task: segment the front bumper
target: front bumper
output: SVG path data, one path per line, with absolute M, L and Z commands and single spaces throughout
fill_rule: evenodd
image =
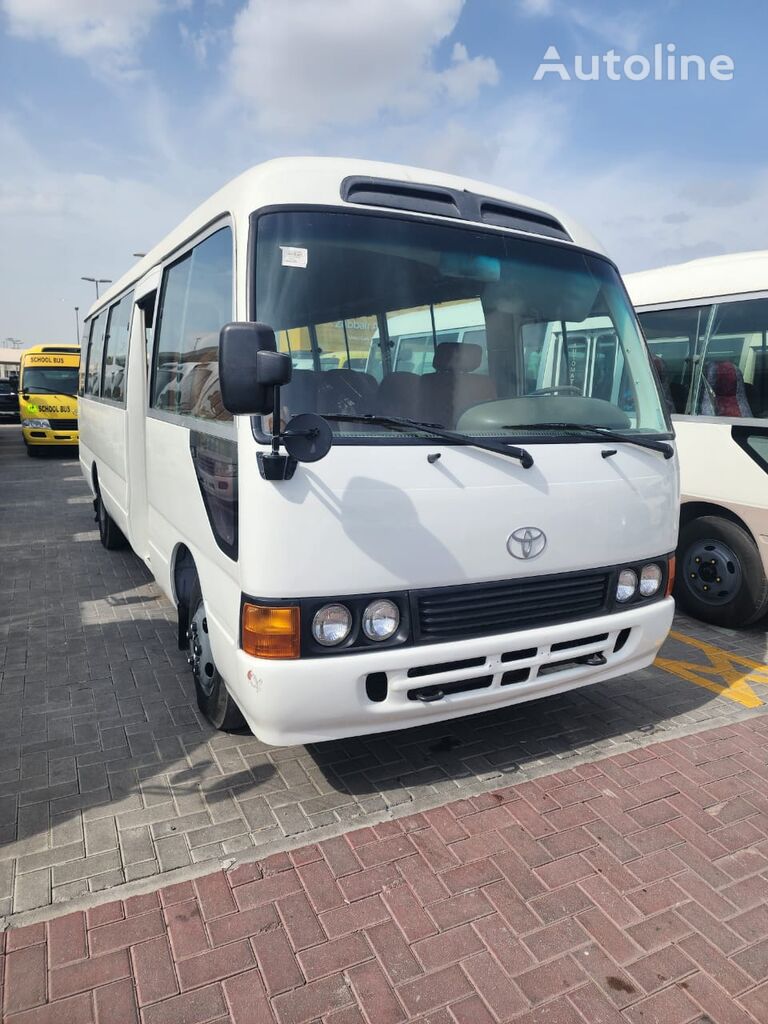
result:
M 299 744 L 405 728 L 435 722 L 525 701 L 603 681 L 641 669 L 653 662 L 672 625 L 674 600 L 667 598 L 614 613 L 540 628 L 455 642 L 393 648 L 319 659 L 276 661 L 258 659 L 237 650 L 235 678 L 228 680 L 229 688 L 256 737 L 270 744 Z M 432 692 L 448 685 L 483 679 L 483 688 L 449 693 L 425 704 L 407 694 L 417 689 Z M 375 703 L 366 692 L 366 678 L 375 673 L 387 674 L 387 698 Z M 606 660 L 600 664 L 586 664 L 584 660 L 598 654 Z M 473 660 L 471 667 L 456 667 L 454 662 Z M 508 672 L 516 681 L 503 681 Z M 407 673 L 420 670 L 416 676 Z
M 25 443 L 34 446 L 61 445 L 79 445 L 79 430 L 57 430 L 53 427 L 49 429 L 22 427 L 22 432 Z

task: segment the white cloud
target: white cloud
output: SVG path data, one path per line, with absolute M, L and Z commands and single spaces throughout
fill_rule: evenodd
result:
M 435 50 L 454 32 L 465 0 L 323 0 L 293 0 L 277 4 L 269 0 L 250 0 L 235 19 L 230 67 L 230 87 L 264 129 L 284 135 L 307 133 L 333 126 L 358 125 L 386 113 L 415 118 L 442 100 L 459 104 L 472 101 L 484 85 L 494 85 L 498 79 L 498 70 L 490 57 L 471 57 L 461 42 L 455 44 L 447 68 L 435 67 Z
M 614 3 L 608 9 L 594 4 L 590 7 L 575 4 L 570 0 L 518 0 L 518 9 L 521 13 L 530 17 L 548 17 L 555 16 L 560 23 L 582 31 L 603 41 L 608 45 L 618 47 L 625 50 L 632 50 L 637 48 L 646 32 L 650 16 L 649 10 L 638 11 L 636 7 L 626 7 L 617 10 Z
M 66 55 L 95 61 L 102 70 L 123 73 L 132 65 L 136 46 L 150 30 L 152 22 L 161 10 L 163 0 L 0 0 L 0 7 L 6 16 L 10 34 L 29 40 L 46 40 L 53 43 Z
M 533 16 L 539 16 L 550 15 L 554 9 L 554 0 L 519 0 L 518 6 L 522 13 Z

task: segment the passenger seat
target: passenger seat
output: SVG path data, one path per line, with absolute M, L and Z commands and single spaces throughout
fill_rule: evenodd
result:
M 747 399 L 741 370 L 731 361 L 710 361 L 704 367 L 704 386 L 702 390 L 700 402 L 700 412 L 704 415 L 730 417 L 751 417 L 753 414 Z

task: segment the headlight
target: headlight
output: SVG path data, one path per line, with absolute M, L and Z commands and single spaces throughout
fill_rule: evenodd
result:
M 23 427 L 37 429 L 50 429 L 50 423 L 48 419 L 42 419 L 38 418 L 36 419 L 24 419 L 20 422 Z
M 312 633 L 315 640 L 323 646 L 332 646 L 337 645 L 344 641 L 350 633 L 352 622 L 352 617 L 348 608 L 341 604 L 329 604 L 318 610 L 313 618 L 312 627 Z
M 624 569 L 619 573 L 618 582 L 616 593 L 616 600 L 621 603 L 629 601 L 634 595 L 637 589 L 638 581 L 636 573 L 630 569 Z
M 650 597 L 656 594 L 661 586 L 663 575 L 661 567 L 658 564 L 652 563 L 643 567 L 641 571 L 639 588 L 640 592 L 643 597 Z
M 387 599 L 379 599 L 369 603 L 364 612 L 362 622 L 364 634 L 371 640 L 380 641 L 389 639 L 394 635 L 399 626 L 400 615 L 398 607 L 391 601 Z

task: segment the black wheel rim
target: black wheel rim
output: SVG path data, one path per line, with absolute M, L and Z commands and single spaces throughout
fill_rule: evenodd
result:
M 691 594 L 704 603 L 714 606 L 722 606 L 734 600 L 741 589 L 743 576 L 740 560 L 731 547 L 721 540 L 713 538 L 705 538 L 694 543 L 685 552 L 682 569 L 683 582 Z

